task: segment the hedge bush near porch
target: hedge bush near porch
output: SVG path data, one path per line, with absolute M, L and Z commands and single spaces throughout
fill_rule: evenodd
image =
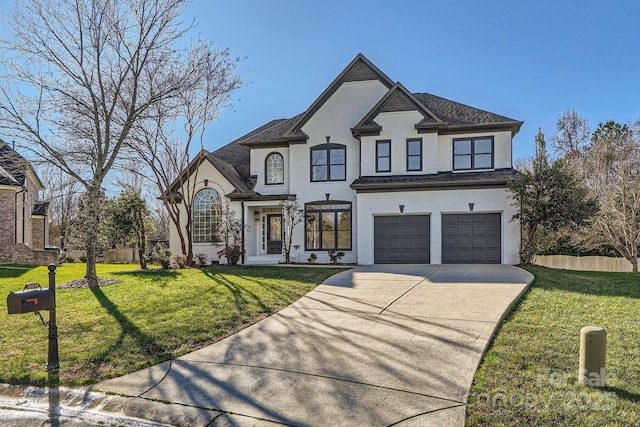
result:
M 121 283 L 90 289 L 58 289 L 57 294 L 57 313 L 61 367 L 59 376 L 61 384 L 74 385 L 93 383 L 127 373 L 174 358 L 217 341 L 291 304 L 338 270 L 334 268 L 258 267 L 253 266 L 230 268 L 136 271 L 136 265 L 98 265 L 98 276 L 119 279 Z M 34 314 L 7 315 L 6 296 L 10 291 L 21 291 L 26 282 L 38 282 L 44 287 L 48 286 L 47 267 L 0 265 L 0 315 L 3 327 L 0 331 L 0 382 L 31 384 L 44 384 L 47 380 L 47 329 Z M 84 264 L 64 264 L 57 269 L 57 285 L 80 278 L 84 275 Z M 47 321 L 49 312 L 43 312 Z

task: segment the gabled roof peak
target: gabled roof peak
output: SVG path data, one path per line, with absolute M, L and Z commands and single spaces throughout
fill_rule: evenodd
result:
M 400 83 L 396 82 L 385 95 L 362 119 L 352 130 L 354 137 L 365 134 L 379 134 L 382 128 L 378 126 L 373 128 L 370 123 L 375 123 L 374 120 L 379 114 L 387 112 L 416 111 L 422 114 L 423 118 L 420 123 L 428 123 L 435 127 L 445 126 L 447 124 L 429 109 Z
M 300 117 L 289 130 L 288 135 L 295 136 L 307 122 L 336 91 L 344 82 L 372 81 L 377 80 L 390 89 L 393 85 L 393 81 L 384 73 L 361 53 L 358 54 Z

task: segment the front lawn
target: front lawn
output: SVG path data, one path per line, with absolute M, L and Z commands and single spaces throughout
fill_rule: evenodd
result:
M 601 273 L 529 268 L 536 278 L 527 294 L 520 301 L 504 322 L 475 376 L 467 412 L 467 425 L 472 426 L 626 426 L 637 425 L 640 418 L 640 273 Z M 580 329 L 590 325 L 603 327 L 608 333 L 607 361 L 608 387 L 601 390 L 577 386 Z
M 92 289 L 57 289 L 57 317 L 61 368 L 59 374 L 60 382 L 68 385 L 92 383 L 124 374 L 174 358 L 217 341 L 287 306 L 311 290 L 326 278 L 340 271 L 334 268 L 270 267 L 247 267 L 158 271 L 136 271 L 136 265 L 98 265 L 98 276 L 123 280 L 119 283 Z M 47 267 L 0 265 L 0 315 L 2 322 L 0 337 L 0 382 L 42 384 L 47 381 L 47 329 L 34 314 L 7 315 L 6 296 L 10 291 L 22 290 L 25 283 L 34 281 L 48 287 Z M 57 269 L 57 285 L 83 277 L 85 264 L 64 264 Z M 47 321 L 49 312 L 42 312 Z

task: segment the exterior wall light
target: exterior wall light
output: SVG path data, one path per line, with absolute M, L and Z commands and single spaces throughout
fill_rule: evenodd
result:
M 467 205 L 469 205 L 469 209 L 472 213 L 474 209 L 474 203 L 470 203 Z
M 403 213 L 404 211 L 405 205 L 399 205 L 399 209 L 400 213 Z
M 330 197 L 330 193 L 325 193 L 326 200 L 328 201 Z
M 209 181 L 208 179 L 204 179 L 204 186 L 207 187 L 208 185 L 208 181 Z
M 254 211 L 254 219 L 255 221 L 259 221 L 260 219 L 260 212 L 258 211 Z
M 330 141 L 330 136 L 326 136 L 325 139 L 326 137 L 326 143 L 329 143 Z

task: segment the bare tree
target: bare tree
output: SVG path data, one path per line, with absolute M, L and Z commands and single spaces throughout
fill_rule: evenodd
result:
M 193 241 L 192 222 L 193 204 L 199 168 L 208 154 L 204 147 L 203 141 L 204 133 L 210 124 L 218 118 L 221 110 L 228 105 L 231 93 L 241 86 L 242 81 L 236 74 L 238 60 L 230 60 L 228 50 L 215 50 L 211 45 L 202 44 L 193 50 L 198 57 L 205 56 L 204 64 L 194 68 L 192 77 L 196 83 L 170 103 L 154 105 L 152 119 L 136 126 L 129 147 L 135 162 L 144 164 L 150 172 L 146 176 L 153 181 L 171 221 L 176 228 L 182 252 L 187 258 L 187 263 L 191 264 L 193 259 Z M 191 153 L 199 147 L 199 152 L 193 159 Z
M 593 220 L 591 226 L 578 236 L 582 247 L 589 249 L 604 245 L 611 245 L 626 259 L 631 263 L 634 272 L 638 272 L 638 259 L 640 244 L 640 141 L 637 134 L 628 126 L 610 121 L 599 125 L 592 137 L 591 144 L 583 153 L 586 182 L 592 193 L 598 200 L 600 210 Z
M 154 118 L 157 104 L 169 105 L 182 94 L 199 84 L 199 69 L 208 66 L 212 51 L 203 48 L 191 49 L 184 40 L 189 27 L 182 24 L 180 17 L 188 0 L 16 0 L 13 15 L 5 19 L 10 35 L 0 38 L 3 67 L 0 84 L 0 126 L 7 135 L 21 142 L 23 148 L 48 161 L 81 183 L 86 192 L 84 221 L 88 225 L 85 244 L 87 259 L 86 277 L 91 285 L 97 284 L 95 261 L 99 210 L 92 207 L 99 200 L 105 178 L 117 162 L 123 145 L 131 135 L 131 131 L 139 122 Z
M 246 252 L 242 245 L 242 238 L 245 227 L 240 220 L 235 218 L 235 211 L 231 210 L 228 200 L 225 204 L 221 214 L 221 221 L 216 231 L 214 245 L 223 244 L 222 248 L 218 252 L 218 257 L 225 257 L 230 265 L 236 265 L 244 257 Z
M 70 235 L 70 222 L 72 214 L 78 203 L 78 197 L 80 193 L 80 184 L 68 175 L 52 165 L 44 164 L 39 169 L 39 174 L 42 178 L 44 187 L 44 199 L 50 201 L 50 208 L 52 225 L 49 237 L 55 240 L 63 255 L 68 248 L 68 242 Z
M 551 140 L 554 148 L 560 156 L 569 159 L 580 154 L 589 140 L 590 130 L 587 120 L 574 110 L 570 108 L 565 111 L 562 115 L 558 117 L 556 124 L 556 134 L 552 136 Z
M 298 205 L 297 201 L 283 201 L 281 204 L 283 211 L 284 233 L 284 242 L 285 262 L 290 263 L 290 256 L 293 239 L 293 232 L 295 227 L 305 219 L 304 211 Z

